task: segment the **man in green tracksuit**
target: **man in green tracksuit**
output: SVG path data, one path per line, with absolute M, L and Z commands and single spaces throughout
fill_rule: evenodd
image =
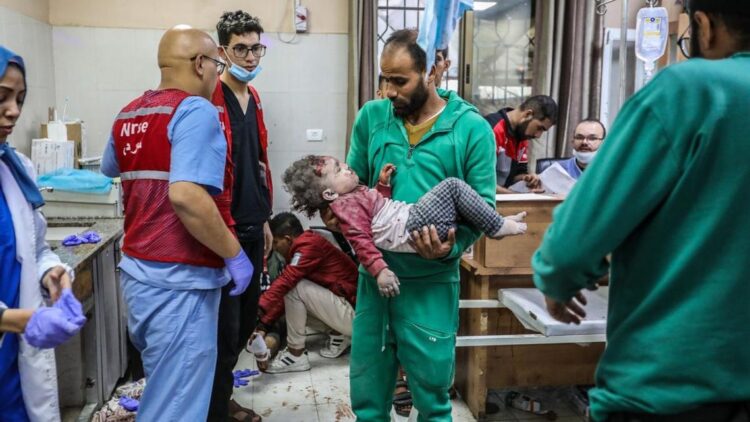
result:
M 551 315 L 564 322 L 577 322 L 583 310 L 574 296 L 593 280 L 607 272 L 606 255 L 612 252 L 607 339 L 608 343 L 596 375 L 596 387 L 590 391 L 591 412 L 595 421 L 750 421 L 750 350 L 747 333 L 750 329 L 750 251 L 750 165 L 750 117 L 750 2 L 729 0 L 689 0 L 688 5 L 691 22 L 689 54 L 695 58 L 663 70 L 624 105 L 598 155 L 564 203 L 555 212 L 553 222 L 533 260 L 536 285 L 544 292 Z
M 460 224 L 454 235 L 441 242 L 435 231 L 425 230 L 415 237 L 418 254 L 382 252 L 388 266 L 400 280 L 400 295 L 388 298 L 380 295 L 375 279 L 360 268 L 356 314 L 354 319 L 350 370 L 352 407 L 360 422 L 390 421 L 390 407 L 399 363 L 405 368 L 416 407 L 421 421 L 451 421 L 449 392 L 454 372 L 455 340 L 458 323 L 459 287 L 458 261 L 464 250 L 477 240 L 480 232 Z M 385 81 L 387 99 L 368 102 L 358 114 L 353 129 L 347 163 L 359 176 L 362 182 L 372 187 L 377 183 L 380 170 L 387 163 L 396 164 L 396 171 L 392 177 L 393 199 L 414 203 L 431 188 L 449 176 L 463 179 L 491 204 L 495 204 L 495 169 L 494 136 L 490 127 L 475 108 L 452 92 L 436 90 L 434 83 L 434 68 L 426 73 L 426 55 L 416 44 L 416 30 L 401 30 L 393 33 L 385 45 L 381 60 L 381 73 Z

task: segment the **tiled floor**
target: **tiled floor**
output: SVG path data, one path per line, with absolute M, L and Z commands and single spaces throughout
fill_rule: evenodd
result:
M 319 338 L 314 341 L 308 341 L 310 363 L 312 367 L 310 371 L 284 374 L 262 374 L 252 379 L 246 387 L 235 389 L 234 398 L 242 406 L 251 408 L 263 416 L 264 422 L 353 422 L 355 418 L 350 406 L 349 393 L 349 354 L 336 359 L 327 359 L 320 356 L 317 351 L 322 347 L 323 339 Z M 465 403 L 459 399 L 453 401 L 453 419 L 457 422 L 471 422 L 475 421 Z M 256 369 L 256 364 L 252 355 L 243 351 L 236 369 Z M 400 417 L 394 414 L 392 421 L 397 422 L 407 422 L 408 418 Z

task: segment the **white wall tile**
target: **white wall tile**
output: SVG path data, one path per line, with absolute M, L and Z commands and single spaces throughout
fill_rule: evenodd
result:
M 285 44 L 271 34 L 269 50 L 261 63 L 264 70 L 253 83 L 260 93 L 263 102 L 266 125 L 269 131 L 269 152 L 274 179 L 275 210 L 288 210 L 288 198 L 281 185 L 281 176 L 290 163 L 307 153 L 334 155 L 343 159 L 346 132 L 347 70 L 347 35 L 312 34 L 300 37 L 298 44 Z M 97 155 L 101 153 L 109 136 L 114 115 L 131 100 L 146 90 L 158 85 L 159 73 L 156 63 L 158 42 L 163 34 L 163 30 L 68 27 L 55 27 L 52 33 L 54 49 L 54 77 L 58 108 L 67 97 L 71 116 L 80 118 L 86 122 L 88 133 L 88 155 Z M 306 142 L 305 135 L 308 128 L 324 129 L 325 136 L 324 142 Z
M 52 53 L 52 27 L 47 24 L 25 16 L 0 5 L 0 44 L 12 50 L 23 57 L 27 68 L 27 76 L 28 92 L 22 115 L 8 141 L 22 153 L 29 155 L 30 151 L 31 139 L 39 137 L 40 123 L 47 121 L 47 107 L 55 105 L 55 96 Z

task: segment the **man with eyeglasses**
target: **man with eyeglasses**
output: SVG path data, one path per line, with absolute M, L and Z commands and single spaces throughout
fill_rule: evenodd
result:
M 219 111 L 226 137 L 230 141 L 234 180 L 231 202 L 231 211 L 237 236 L 243 248 L 256 268 L 262 269 L 264 258 L 271 250 L 273 239 L 268 222 L 272 209 L 272 188 L 267 149 L 268 141 L 261 103 L 258 93 L 250 83 L 261 71 L 260 61 L 267 49 L 260 40 L 263 29 L 258 19 L 243 10 L 223 13 L 216 26 L 220 46 L 219 54 L 229 67 L 221 76 L 212 100 Z M 234 380 L 232 371 L 244 346 L 255 326 L 260 294 L 259 270 L 254 275 L 250 286 L 241 296 L 233 297 L 226 288 L 222 293 L 218 324 L 219 329 L 218 352 L 212 397 L 208 420 L 225 422 L 230 415 L 241 420 L 261 420 L 252 410 L 241 406 L 231 398 Z
M 122 180 L 125 216 L 120 279 L 127 308 L 130 339 L 141 354 L 146 378 L 148 382 L 138 409 L 138 420 L 147 421 L 206 420 L 212 387 L 206 380 L 212 378 L 215 370 L 217 329 L 216 323 L 222 286 L 228 285 L 234 295 L 240 294 L 247 288 L 253 273 L 253 266 L 232 232 L 227 197 L 231 184 L 231 174 L 227 174 L 227 141 L 222 133 L 216 109 L 209 100 L 216 86 L 219 75 L 217 46 L 207 33 L 184 26 L 169 29 L 161 39 L 158 50 L 161 81 L 157 89 L 147 91 L 129 104 L 117 115 L 103 158 L 102 172 L 111 177 L 119 176 Z
M 725 422 L 750 420 L 750 349 L 747 338 L 750 315 L 748 279 L 750 272 L 750 167 L 747 163 L 750 147 L 750 2 L 731 0 L 687 0 L 691 24 L 689 60 L 667 67 L 624 104 L 598 154 L 567 199 L 556 209 L 552 223 L 532 261 L 535 285 L 546 295 L 549 314 L 563 322 L 578 324 L 585 315 L 580 291 L 610 270 L 605 257 L 612 253 L 607 328 L 607 346 L 596 373 L 596 387 L 588 392 L 594 421 L 640 421 Z
M 595 157 L 606 135 L 606 129 L 603 124 L 598 119 L 588 118 L 579 123 L 576 127 L 572 142 L 573 152 L 572 158 L 558 162 L 573 179 L 579 179 L 583 172 Z

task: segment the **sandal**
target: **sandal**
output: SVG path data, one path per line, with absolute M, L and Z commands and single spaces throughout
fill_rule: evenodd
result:
M 453 400 L 457 398 L 458 394 L 457 389 L 456 391 L 455 385 L 452 385 L 449 390 L 449 396 L 451 400 Z
M 395 411 L 399 416 L 406 417 L 410 415 L 413 405 L 411 392 L 408 388 L 407 381 L 400 379 L 396 383 L 396 388 L 393 397 L 393 406 Z
M 240 405 L 234 400 L 232 399 L 229 403 L 230 420 L 245 422 L 262 422 L 262 417 L 254 412 L 252 409 L 245 408 Z

